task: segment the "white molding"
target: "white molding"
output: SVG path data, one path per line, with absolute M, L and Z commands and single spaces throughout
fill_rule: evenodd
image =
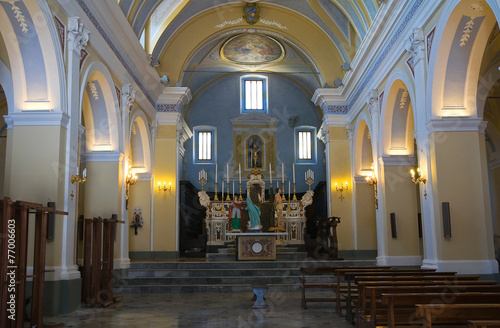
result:
M 325 107 L 329 105 L 346 105 L 347 103 L 345 97 L 341 93 L 339 89 L 331 88 L 319 88 L 315 90 L 315 91 L 311 100 L 314 104 L 322 109 L 326 114 Z
M 68 280 L 72 280 L 81 279 L 80 271 L 79 273 L 77 264 L 65 267 L 61 266 L 52 267 L 46 266 L 44 270 L 47 270 L 45 274 L 45 281 L 55 281 Z M 27 276 L 33 276 L 33 267 L 31 266 L 26 268 Z M 34 278 L 30 277 L 26 279 L 31 282 Z
M 498 266 L 498 261 L 494 260 L 466 260 L 446 261 L 438 260 L 435 267 L 437 271 L 452 272 L 456 272 L 459 274 L 492 274 L 499 273 Z
M 354 183 L 357 184 L 368 184 L 368 183 L 365 176 L 354 176 Z
M 164 87 L 162 94 L 158 97 L 157 104 L 173 104 L 181 106 L 188 104 L 191 101 L 192 97 L 190 89 L 187 87 Z
M 476 132 L 483 133 L 486 126 L 482 119 L 478 118 L 460 117 L 453 118 L 447 117 L 448 118 L 431 119 L 426 125 L 427 130 L 429 135 L 434 132 Z
M 15 126 L 61 126 L 67 129 L 69 124 L 70 118 L 66 113 L 60 112 L 55 112 L 49 111 L 45 112 L 33 111 L 27 111 L 23 112 L 15 112 L 8 115 L 4 116 L 5 120 L 8 129 L 11 129 Z
M 377 257 L 377 265 L 402 266 L 421 266 L 422 264 L 422 256 L 418 255 L 415 256 L 383 256 Z
M 156 115 L 156 119 L 158 123 L 158 125 L 175 125 L 176 127 L 178 120 L 178 116 L 182 114 L 175 112 L 157 112 Z
M 131 263 L 129 258 L 121 258 L 117 259 L 114 259 L 113 263 L 114 265 L 114 269 L 129 269 L 130 267 L 130 263 Z
M 145 181 L 150 182 L 152 178 L 152 174 L 150 173 L 137 173 L 137 181 Z
M 97 151 L 95 152 L 88 152 L 84 154 L 85 160 L 85 162 L 121 162 L 124 155 L 122 152 L 102 151 Z
M 417 164 L 417 160 L 415 156 L 411 155 L 383 155 L 379 158 L 379 162 L 381 166 L 406 166 L 404 165 L 411 166 L 416 166 Z
M 323 118 L 323 124 L 327 127 L 343 127 L 345 128 L 347 124 L 347 115 L 331 114 L 325 114 Z

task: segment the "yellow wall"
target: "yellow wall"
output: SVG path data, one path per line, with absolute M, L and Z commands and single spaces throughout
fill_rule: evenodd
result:
M 387 240 L 387 256 L 416 256 L 420 255 L 420 245 L 418 233 L 418 214 L 419 210 L 417 202 L 417 188 L 410 178 L 410 170 L 414 168 L 413 166 L 402 166 L 383 166 L 385 179 L 385 214 L 383 218 L 385 221 Z M 395 213 L 396 221 L 397 238 L 392 238 L 391 227 L 390 213 Z
M 120 211 L 119 212 L 121 197 L 121 180 L 119 176 L 121 165 L 119 162 L 86 162 L 87 174 L 87 180 L 85 184 L 85 206 L 84 214 L 85 218 L 91 218 L 95 217 L 110 218 L 112 214 L 118 214 L 119 220 L 127 218 L 121 218 Z
M 339 250 L 350 250 L 354 249 L 354 237 L 352 215 L 352 182 L 351 178 L 350 151 L 350 145 L 345 127 L 330 127 L 329 132 L 329 146 L 331 185 L 331 206 L 332 216 L 337 216 L 341 218 L 341 222 L 337 228 L 338 241 L 339 245 Z M 349 190 L 343 192 L 343 200 L 339 200 L 340 192 L 335 190 L 335 183 L 341 184 L 347 181 L 349 185 Z
M 130 186 L 129 197 L 129 206 L 128 211 L 129 215 L 126 223 L 129 227 L 129 252 L 146 251 L 150 251 L 151 237 L 151 181 L 138 181 L 135 185 Z M 135 236 L 135 229 L 130 227 L 133 218 L 134 210 L 137 206 L 141 207 L 144 224 L 143 227 L 138 227 L 138 234 Z
M 377 250 L 376 217 L 374 191 L 374 187 L 366 183 L 357 183 L 354 190 L 356 199 L 356 225 L 355 227 L 357 235 L 357 242 L 356 249 L 361 250 Z
M 431 155 L 432 180 L 438 182 L 433 184 L 434 204 L 435 211 L 438 215 L 435 228 L 438 232 L 438 238 L 442 239 L 442 247 L 438 249 L 438 256 L 444 260 L 469 260 L 484 259 L 489 250 L 487 243 L 492 240 L 491 221 L 491 216 L 484 206 L 484 198 L 489 199 L 488 188 L 488 182 L 483 177 L 481 158 L 481 142 L 484 146 L 484 136 L 474 132 L 435 132 L 430 135 L 430 145 Z M 442 202 L 450 202 L 451 238 L 444 238 L 442 230 Z
M 177 192 L 176 179 L 176 173 L 177 165 L 176 160 L 177 156 L 176 125 L 168 126 L 158 126 L 157 135 L 155 142 L 155 156 L 154 160 L 155 176 L 154 180 L 155 190 L 153 197 L 154 201 L 154 252 L 172 252 L 176 250 L 176 207 L 175 196 Z M 158 191 L 157 186 L 159 181 L 163 185 L 164 180 L 167 184 L 172 181 L 172 191 Z

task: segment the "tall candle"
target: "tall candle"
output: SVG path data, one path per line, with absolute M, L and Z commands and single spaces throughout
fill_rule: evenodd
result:
M 239 182 L 241 185 L 241 163 L 239 163 Z
M 215 173 L 215 183 L 217 183 L 217 164 L 216 162 Z
M 229 182 L 229 166 L 227 163 L 227 171 L 226 178 L 228 184 Z
M 234 197 L 234 193 L 235 195 L 234 188 L 234 179 L 233 182 L 233 199 Z
M 269 167 L 270 181 L 270 187 L 272 187 L 272 176 L 271 163 L 269 163 Z
M 221 200 L 224 201 L 224 189 L 223 180 L 222 183 L 222 189 L 221 187 L 222 191 L 222 196 Z
M 293 162 L 293 183 L 295 183 L 295 165 Z
M 284 184 L 284 163 L 282 163 L 282 184 Z
M 289 190 L 288 195 L 289 200 L 290 198 L 290 180 L 289 182 L 289 187 L 288 192 Z

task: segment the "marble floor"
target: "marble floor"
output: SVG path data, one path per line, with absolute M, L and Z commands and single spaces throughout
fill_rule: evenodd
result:
M 301 291 L 291 292 L 270 291 L 265 296 L 269 310 L 253 310 L 252 292 L 221 293 L 217 292 L 199 293 L 141 294 L 122 295 L 123 300 L 106 308 L 82 308 L 70 314 L 56 317 L 44 318 L 44 324 L 64 323 L 65 327 L 82 328 L 112 328 L 117 327 L 138 328 L 152 327 L 156 328 L 207 327 L 211 328 L 222 327 L 253 328 L 288 328 L 292 327 L 303 328 L 324 327 L 349 328 L 354 327 L 336 314 L 333 307 L 335 303 L 308 303 L 308 309 L 301 309 Z

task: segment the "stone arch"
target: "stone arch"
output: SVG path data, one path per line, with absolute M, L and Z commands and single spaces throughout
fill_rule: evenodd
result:
M 371 165 L 374 163 L 376 155 L 373 152 L 373 146 L 371 136 L 372 135 L 371 126 L 366 122 L 370 122 L 369 117 L 364 112 L 358 117 L 354 134 L 354 176 L 362 176 L 367 175 L 367 171 L 371 171 Z
M 414 99 L 414 91 L 408 75 L 402 71 L 396 70 L 389 76 L 384 94 L 385 95 L 382 106 L 381 118 L 380 143 L 381 155 L 410 155 L 414 153 L 414 142 L 413 133 L 416 128 L 415 126 L 412 103 L 412 99 Z
M 119 136 L 121 135 L 121 126 L 119 104 L 115 89 L 114 83 L 108 70 L 105 65 L 99 62 L 93 62 L 89 66 L 82 80 L 81 95 L 81 105 L 84 123 L 86 131 L 86 151 L 122 151 L 123 147 L 123 142 Z
M 40 110 L 61 111 L 65 103 L 65 95 L 64 88 L 65 82 L 62 56 L 54 25 L 49 19 L 51 15 L 48 5 L 35 2 L 0 2 L 0 26 L 9 57 L 11 71 L 17 72 L 12 78 L 14 94 L 14 100 L 9 109 L 9 113 L 32 110 Z M 14 4 L 23 15 L 22 23 L 12 14 Z M 58 67 L 53 70 L 47 70 L 46 67 Z
M 490 6 L 483 2 L 469 0 L 465 1 L 454 0 L 448 2 L 444 8 L 440 20 L 437 25 L 433 43 L 438 46 L 432 47 L 429 60 L 429 72 L 432 72 L 427 83 L 427 118 L 457 116 L 478 117 L 477 99 L 479 75 L 482 59 L 489 36 L 495 22 L 495 16 Z
M 13 78 L 11 73 L 9 69 L 5 63 L 1 60 L 0 61 L 0 84 L 2 87 L 4 91 L 6 98 L 8 106 L 9 107 L 13 107 L 14 101 L 14 97 Z
M 137 111 L 131 116 L 130 133 L 130 143 L 129 141 L 130 148 L 131 166 L 135 173 L 151 173 L 151 152 L 150 137 L 146 115 L 141 111 Z

